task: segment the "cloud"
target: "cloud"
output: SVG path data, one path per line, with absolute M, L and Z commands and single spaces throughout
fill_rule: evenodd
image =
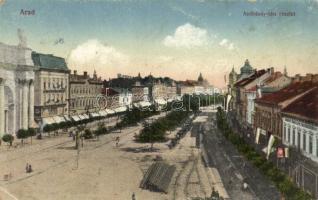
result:
M 227 39 L 222 39 L 219 43 L 219 45 L 228 49 L 229 50 L 234 50 L 235 48 L 234 43 L 231 42 Z
M 183 25 L 178 27 L 175 31 L 174 35 L 170 35 L 166 36 L 163 42 L 164 45 L 170 47 L 183 47 L 191 49 L 189 48 L 204 46 L 208 44 L 210 39 L 209 38 L 207 30 L 194 26 L 189 23 L 187 23 Z
M 103 44 L 99 41 L 95 39 L 91 39 L 77 46 L 76 48 L 72 50 L 68 58 L 68 64 L 71 68 L 85 70 L 92 74 L 94 68 L 98 72 L 107 74 L 107 76 L 111 75 L 114 76 L 126 66 L 129 62 L 129 57 L 119 51 L 113 47 Z

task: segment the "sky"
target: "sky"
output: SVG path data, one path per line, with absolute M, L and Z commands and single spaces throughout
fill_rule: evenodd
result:
M 237 72 L 243 66 L 245 59 L 249 59 L 251 66 L 260 69 L 272 67 L 281 72 L 286 67 L 289 75 L 312 73 L 318 73 L 318 0 L 311 0 L 277 1 L 246 0 L 236 1 L 225 0 L 221 1 L 211 0 L 0 0 L 0 42 L 13 45 L 19 44 L 18 29 L 22 30 L 28 47 L 37 52 L 56 55 L 65 58 L 71 71 L 76 69 L 79 73 L 86 71 L 91 74 L 95 71 L 104 78 L 116 77 L 118 73 L 135 76 L 140 72 L 142 76 L 150 74 L 157 76 L 168 76 L 177 80 L 196 79 L 200 72 L 213 85 L 222 88 L 225 84 L 224 75 L 228 75 L 233 66 Z M 247 16 L 243 13 L 260 12 L 271 12 L 276 13 L 276 16 Z M 21 11 L 34 10 L 34 15 L 21 15 Z M 280 12 L 291 12 L 296 16 L 279 16 Z

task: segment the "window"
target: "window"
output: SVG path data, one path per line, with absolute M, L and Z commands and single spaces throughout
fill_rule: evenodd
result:
M 292 136 L 293 137 L 292 140 L 292 144 L 295 145 L 296 145 L 295 137 L 296 131 L 294 126 Z
M 290 140 L 290 127 L 288 125 L 287 130 L 287 135 L 286 140 L 289 144 Z
M 283 129 L 284 135 L 284 140 L 287 141 L 287 136 L 286 125 L 284 125 L 284 131 Z
M 303 136 L 303 148 L 302 148 L 305 152 L 306 150 L 306 135 L 304 131 Z
M 309 153 L 312 154 L 313 152 L 313 146 L 312 135 L 309 135 Z
M 299 128 L 297 135 L 297 146 L 300 147 L 300 146 L 301 142 L 300 144 L 301 138 L 301 132 Z
M 316 138 L 316 155 L 318 158 L 318 138 Z
M 46 82 L 44 80 L 43 85 L 44 90 L 46 90 Z

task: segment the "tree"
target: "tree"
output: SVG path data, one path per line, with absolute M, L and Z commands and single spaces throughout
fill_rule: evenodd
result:
M 32 137 L 36 135 L 36 130 L 33 128 L 29 128 L 28 131 L 28 135 L 31 139 L 31 145 L 32 143 Z
M 12 141 L 13 143 L 14 137 L 10 134 L 5 134 L 4 136 L 3 134 L 2 140 L 7 143 L 9 143 L 10 146 L 12 146 Z
M 99 141 L 99 136 L 104 134 L 107 133 L 107 129 L 104 125 L 103 123 L 99 123 L 98 126 L 97 130 L 94 131 L 94 134 L 97 138 Z
M 43 129 L 43 131 L 48 133 L 49 137 L 50 136 L 50 132 L 53 130 L 53 126 L 49 124 L 46 124 Z
M 93 134 L 92 133 L 89 129 L 85 129 L 83 136 L 85 139 L 89 139 L 93 138 Z
M 21 139 L 21 143 L 23 146 L 24 142 L 24 138 L 25 140 L 28 136 L 28 131 L 24 129 L 19 129 L 16 136 L 17 136 L 18 139 Z

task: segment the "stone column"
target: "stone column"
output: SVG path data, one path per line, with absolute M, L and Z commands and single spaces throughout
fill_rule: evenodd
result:
M 34 119 L 34 83 L 32 80 L 29 85 L 29 127 L 33 127 Z
M 313 141 L 313 150 L 312 154 L 317 157 L 318 156 L 317 153 L 317 147 L 318 149 L 317 144 L 317 137 L 314 133 L 312 137 Z
M 27 129 L 28 127 L 28 99 L 29 101 L 28 96 L 28 81 L 24 80 L 22 83 L 22 88 L 23 86 L 22 93 L 22 99 L 23 97 L 22 106 L 22 127 L 20 128 Z
M 5 98 L 4 93 L 4 79 L 0 78 L 0 136 L 2 136 L 3 135 L 5 130 L 4 130 L 5 128 L 4 107 Z

